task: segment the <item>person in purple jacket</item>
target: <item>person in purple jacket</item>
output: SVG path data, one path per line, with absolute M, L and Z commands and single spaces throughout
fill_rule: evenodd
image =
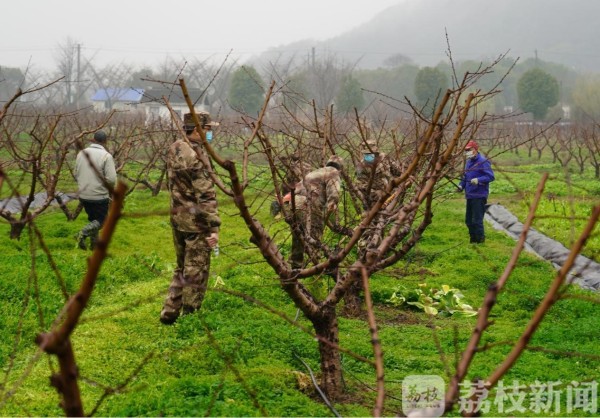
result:
M 495 180 L 494 173 L 491 167 L 490 161 L 484 156 L 478 152 L 479 145 L 472 140 L 466 144 L 465 151 L 466 163 L 464 172 L 458 189 L 465 192 L 466 204 L 466 211 L 465 222 L 469 230 L 470 238 L 470 243 L 481 243 L 485 242 L 484 224 L 483 222 L 489 191 L 489 183 Z

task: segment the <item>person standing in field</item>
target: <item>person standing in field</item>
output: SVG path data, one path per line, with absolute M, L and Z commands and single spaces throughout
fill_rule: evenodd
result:
M 489 184 L 495 180 L 494 173 L 491 167 L 491 162 L 477 150 L 479 147 L 476 141 L 470 140 L 465 147 L 465 156 L 466 160 L 465 169 L 459 187 L 459 191 L 464 191 L 466 200 L 466 209 L 465 222 L 468 228 L 470 236 L 470 243 L 485 243 L 484 223 L 483 223 L 489 190 Z
M 93 250 L 96 243 L 99 231 L 103 224 L 108 213 L 111 192 L 116 182 L 116 171 L 113 157 L 105 148 L 107 140 L 107 134 L 100 129 L 94 135 L 90 145 L 77 154 L 74 174 L 78 185 L 79 199 L 88 217 L 89 222 L 80 230 L 76 236 L 78 247 L 83 250 L 87 249 L 86 239 L 90 237 L 90 246 Z
M 370 210 L 373 205 L 382 197 L 393 177 L 397 177 L 401 174 L 400 169 L 396 163 L 391 161 L 386 154 L 380 151 L 375 140 L 366 140 L 362 147 L 362 160 L 356 165 L 356 187 L 365 212 Z M 386 218 L 380 210 L 365 231 L 358 243 L 358 253 L 360 258 L 366 255 L 368 251 L 375 251 L 381 242 L 382 234 Z
M 291 187 L 297 185 L 304 177 L 308 173 L 312 170 L 311 166 L 307 163 L 303 161 L 299 152 L 294 152 L 292 155 L 281 157 L 281 166 L 283 173 L 281 192 L 284 197 L 291 193 Z M 276 199 L 271 203 L 271 215 L 275 217 L 281 215 L 281 202 Z M 289 202 L 289 195 L 288 197 L 288 204 Z
M 340 173 L 344 164 L 342 158 L 333 154 L 326 162 L 325 166 L 307 173 L 295 189 L 295 207 L 300 210 L 292 224 L 292 245 L 290 262 L 293 269 L 304 268 L 304 254 L 308 248 L 314 248 L 314 244 L 320 242 L 322 238 L 325 224 L 330 216 L 336 212 L 339 201 L 341 186 Z M 287 193 L 284 203 L 290 203 L 291 193 Z M 314 241 L 307 245 L 307 240 Z
M 184 114 L 184 128 L 188 141 L 180 138 L 170 146 L 167 158 L 168 188 L 170 193 L 170 218 L 177 263 L 160 316 L 160 321 L 164 324 L 173 324 L 181 314 L 188 314 L 200 309 L 208 284 L 211 250 L 218 246 L 220 221 L 214 184 L 209 174 L 211 168 L 202 163 L 208 159 L 198 156 L 204 152 L 201 146 L 201 137 L 192 120 L 192 113 Z M 200 125 L 205 133 L 218 124 L 211 122 L 209 113 L 199 113 Z

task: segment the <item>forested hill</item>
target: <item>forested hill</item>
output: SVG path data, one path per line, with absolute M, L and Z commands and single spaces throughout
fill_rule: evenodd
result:
M 306 60 L 313 46 L 318 57 L 328 52 L 351 62 L 358 62 L 360 68 L 375 68 L 387 65 L 385 60 L 395 55 L 399 58 L 406 57 L 419 65 L 435 65 L 441 60 L 446 60 L 447 43 L 446 36 L 447 31 L 453 58 L 459 61 L 470 59 L 479 60 L 494 58 L 506 51 L 510 57 L 533 58 L 536 54 L 541 60 L 561 63 L 577 70 L 600 72 L 600 26 L 597 21 L 600 14 L 600 0 L 399 0 L 398 4 L 383 11 L 364 24 L 323 42 L 306 40 L 274 48 L 260 58 L 272 60 L 283 53 L 286 58 L 295 53 L 298 58 Z M 368 1 L 364 13 L 368 17 Z

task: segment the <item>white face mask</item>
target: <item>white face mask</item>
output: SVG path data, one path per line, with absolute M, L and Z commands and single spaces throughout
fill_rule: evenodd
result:
M 475 155 L 475 151 L 473 150 L 469 150 L 465 151 L 465 158 L 470 159 L 474 157 Z

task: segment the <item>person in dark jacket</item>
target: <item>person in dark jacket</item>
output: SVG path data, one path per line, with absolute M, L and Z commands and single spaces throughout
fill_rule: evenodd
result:
M 491 167 L 490 161 L 478 151 L 479 147 L 476 141 L 471 140 L 466 144 L 465 151 L 466 163 L 464 172 L 458 189 L 465 192 L 466 204 L 466 211 L 465 222 L 469 231 L 471 243 L 481 243 L 485 242 L 484 226 L 483 222 L 487 200 L 489 193 L 489 184 L 495 180 L 494 173 Z

